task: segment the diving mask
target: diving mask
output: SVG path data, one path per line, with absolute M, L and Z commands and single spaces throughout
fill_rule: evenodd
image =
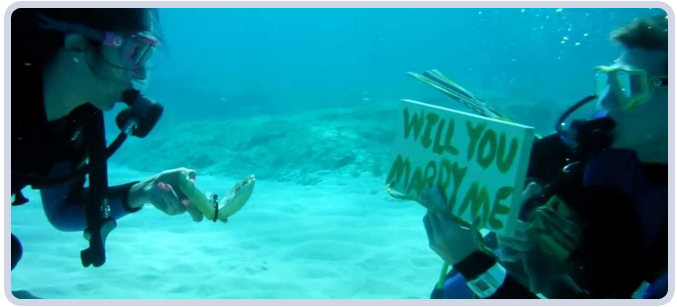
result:
M 102 43 L 104 46 L 118 50 L 117 55 L 119 59 L 111 58 L 101 54 L 102 58 L 109 64 L 115 67 L 125 70 L 132 79 L 145 81 L 148 77 L 147 72 L 151 65 L 150 60 L 154 53 L 161 45 L 160 40 L 149 32 L 140 32 L 136 34 L 128 36 L 110 31 L 104 31 L 93 29 L 84 25 L 74 24 L 56 20 L 40 15 L 41 22 L 40 26 L 43 28 L 58 31 L 64 33 L 72 33 L 81 35 L 85 37 Z
M 639 103 L 647 99 L 655 89 L 668 86 L 668 76 L 664 75 L 649 78 L 644 70 L 621 67 L 601 66 L 597 66 L 596 71 L 597 95 L 600 99 L 610 94 L 615 96 L 614 97 L 622 110 L 630 110 Z

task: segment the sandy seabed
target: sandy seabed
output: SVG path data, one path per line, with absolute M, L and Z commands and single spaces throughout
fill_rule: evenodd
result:
M 249 299 L 288 298 L 301 299 L 428 298 L 443 263 L 429 248 L 422 222 L 425 209 L 414 203 L 394 200 L 385 193 L 382 181 L 369 176 L 354 178 L 326 177 L 318 184 L 306 186 L 291 182 L 258 181 L 253 195 L 248 204 L 226 224 L 203 221 L 195 224 L 188 215 L 168 216 L 151 206 L 121 219 L 107 241 L 107 263 L 101 268 L 83 268 L 78 253 L 88 245 L 80 232 L 61 232 L 51 227 L 43 212 L 37 191 L 26 189 L 26 196 L 33 201 L 23 206 L 12 208 L 12 232 L 21 239 L 24 249 L 23 259 L 12 273 L 11 286 L 12 290 L 28 290 L 38 297 L 68 299 L 90 298 L 95 299 L 161 299 L 198 298 L 221 299 L 236 298 Z M 204 191 L 225 194 L 235 181 L 246 174 L 230 177 L 198 176 L 198 186 Z M 141 179 L 151 175 L 111 164 L 109 172 L 111 185 Z

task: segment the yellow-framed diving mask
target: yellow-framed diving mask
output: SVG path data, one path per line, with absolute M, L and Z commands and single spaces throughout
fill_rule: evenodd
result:
M 655 89 L 668 86 L 668 75 L 656 76 L 649 78 L 645 70 L 627 68 L 626 67 L 599 66 L 595 68 L 596 72 L 597 96 L 600 99 L 609 94 L 613 94 L 623 110 L 629 110 L 633 108 L 640 102 L 646 100 Z

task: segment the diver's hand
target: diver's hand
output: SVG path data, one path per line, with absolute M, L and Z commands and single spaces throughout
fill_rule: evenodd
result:
M 164 171 L 133 186 L 130 191 L 128 201 L 131 207 L 139 207 L 146 203 L 150 203 L 158 209 L 169 215 L 173 215 L 182 214 L 187 211 L 189 212 L 194 221 L 198 222 L 203 219 L 203 214 L 193 206 L 191 205 L 186 196 L 179 188 L 179 179 L 181 176 L 195 182 L 196 175 L 196 171 L 185 168 L 178 168 Z
M 517 221 L 518 225 L 514 235 L 510 236 L 505 236 L 497 234 L 498 247 L 501 252 L 500 257 L 501 261 L 510 262 L 515 262 L 521 260 L 526 252 L 530 251 L 533 247 L 533 242 L 531 242 L 525 233 L 525 223 L 521 221 Z
M 461 261 L 471 254 L 479 249 L 478 243 L 474 234 L 468 229 L 462 226 L 458 223 L 448 218 L 441 216 L 429 209 L 423 220 L 424 225 L 429 241 L 430 248 L 442 258 L 447 263 L 453 266 Z M 446 202 L 439 188 L 435 187 L 431 188 L 426 188 L 423 192 L 423 198 L 424 206 L 429 207 L 443 208 L 446 207 Z
M 518 223 L 515 234 L 511 236 L 507 236 L 497 235 L 498 246 L 501 251 L 500 256 L 501 261 L 511 262 L 515 262 L 522 259 L 525 253 L 531 250 L 534 245 L 528 237 L 525 232 L 527 225 L 522 221 L 517 220 Z M 535 183 L 530 183 L 522 194 L 522 204 L 542 191 L 542 187 Z

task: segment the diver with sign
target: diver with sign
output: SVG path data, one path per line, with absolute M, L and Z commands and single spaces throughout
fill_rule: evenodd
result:
M 638 19 L 614 32 L 611 37 L 626 49 L 612 66 L 597 67 L 597 93 L 582 100 L 565 113 L 557 124 L 556 133 L 536 140 L 532 146 L 518 221 L 514 231 L 506 235 L 497 234 L 499 249 L 495 251 L 487 248 L 474 225 L 458 218 L 450 218 L 438 212 L 448 209 L 448 193 L 437 185 L 426 185 L 416 200 L 429 209 L 423 220 L 431 248 L 454 270 L 448 275 L 446 266 L 432 298 L 452 298 L 462 292 L 479 298 L 663 298 L 667 293 L 667 255 L 668 207 L 666 174 L 668 159 L 668 47 L 667 16 L 660 15 Z M 564 122 L 576 108 L 592 101 L 597 101 L 599 111 L 592 119 Z M 474 103 L 464 91 L 455 96 L 464 103 Z

